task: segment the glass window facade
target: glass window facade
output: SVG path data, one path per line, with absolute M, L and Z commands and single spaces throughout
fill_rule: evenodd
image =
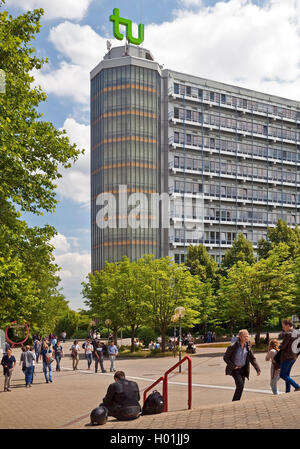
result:
M 150 217 L 146 209 L 148 228 L 140 227 L 134 229 L 130 227 L 120 228 L 118 224 L 123 212 L 119 209 L 119 185 L 127 185 L 128 195 L 138 192 L 143 193 L 149 198 L 151 193 L 159 192 L 160 151 L 161 87 L 160 76 L 156 70 L 130 65 L 104 69 L 91 80 L 91 210 L 92 232 L 92 271 L 98 270 L 104 267 L 105 261 L 111 262 L 120 260 L 124 254 L 133 260 L 141 257 L 145 254 L 152 254 L 159 258 L 159 231 L 150 227 Z M 96 204 L 96 197 L 103 192 L 113 193 L 116 200 L 116 213 L 117 227 L 99 228 L 96 223 L 97 212 L 101 209 Z M 134 206 L 127 206 L 127 216 Z

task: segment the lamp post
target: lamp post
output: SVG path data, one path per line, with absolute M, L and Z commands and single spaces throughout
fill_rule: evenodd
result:
M 179 361 L 181 361 L 182 343 L 182 338 L 181 323 L 181 319 L 185 314 L 185 308 L 181 306 L 180 306 L 175 309 L 175 315 L 177 315 L 179 319 Z M 181 365 L 179 365 L 179 371 L 181 374 Z
M 174 324 L 174 349 L 173 347 L 174 358 L 176 355 L 176 322 L 179 318 L 179 316 L 175 314 L 171 317 L 172 324 L 173 322 Z
M 107 319 L 105 322 L 106 327 L 107 325 L 108 331 L 108 339 L 107 340 L 109 344 L 109 330 L 110 326 L 112 323 L 110 319 Z

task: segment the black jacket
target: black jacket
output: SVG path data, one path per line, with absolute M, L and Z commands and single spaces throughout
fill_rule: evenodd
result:
M 109 385 L 106 395 L 103 399 L 103 405 L 110 407 L 111 406 L 120 406 L 124 407 L 131 406 L 136 406 L 140 407 L 139 401 L 140 397 L 139 389 L 137 383 L 133 381 L 129 381 L 126 379 L 121 379 L 114 383 Z
M 226 375 L 231 375 L 234 370 L 235 365 L 234 362 L 235 357 L 235 353 L 238 348 L 239 340 L 238 340 L 227 348 L 223 358 L 227 365 L 226 368 Z M 247 351 L 247 355 L 245 369 L 245 375 L 249 380 L 250 368 L 250 363 L 252 364 L 257 372 L 260 372 L 260 369 L 256 361 L 256 359 L 251 349 L 251 347 L 249 343 L 247 341 L 246 345 Z

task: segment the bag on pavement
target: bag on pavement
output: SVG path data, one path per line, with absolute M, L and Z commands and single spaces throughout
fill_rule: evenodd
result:
M 143 406 L 142 411 L 142 415 L 146 415 L 157 414 L 162 413 L 164 409 L 164 400 L 161 394 L 156 390 L 154 390 L 147 398 Z

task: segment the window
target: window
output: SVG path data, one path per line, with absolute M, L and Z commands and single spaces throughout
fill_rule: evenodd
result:
M 179 158 L 180 157 L 176 156 L 174 158 L 174 166 L 175 168 L 179 168 Z
M 174 132 L 174 141 L 175 143 L 179 143 L 179 132 Z
M 213 102 L 215 101 L 215 93 L 214 92 L 210 92 L 210 101 Z
M 226 102 L 226 95 L 225 94 L 221 94 L 221 103 L 225 104 Z
M 191 110 L 186 110 L 186 120 L 191 121 Z
M 192 143 L 192 138 L 191 134 L 187 134 L 186 137 L 186 141 L 188 145 L 191 145 Z
M 175 83 L 174 84 L 174 92 L 175 94 L 179 94 L 179 84 Z
M 191 87 L 190 86 L 186 86 L 186 94 L 187 96 L 191 96 Z
M 179 118 L 179 108 L 174 108 L 174 118 Z
M 198 89 L 198 97 L 202 99 L 203 97 L 203 90 L 202 89 Z

